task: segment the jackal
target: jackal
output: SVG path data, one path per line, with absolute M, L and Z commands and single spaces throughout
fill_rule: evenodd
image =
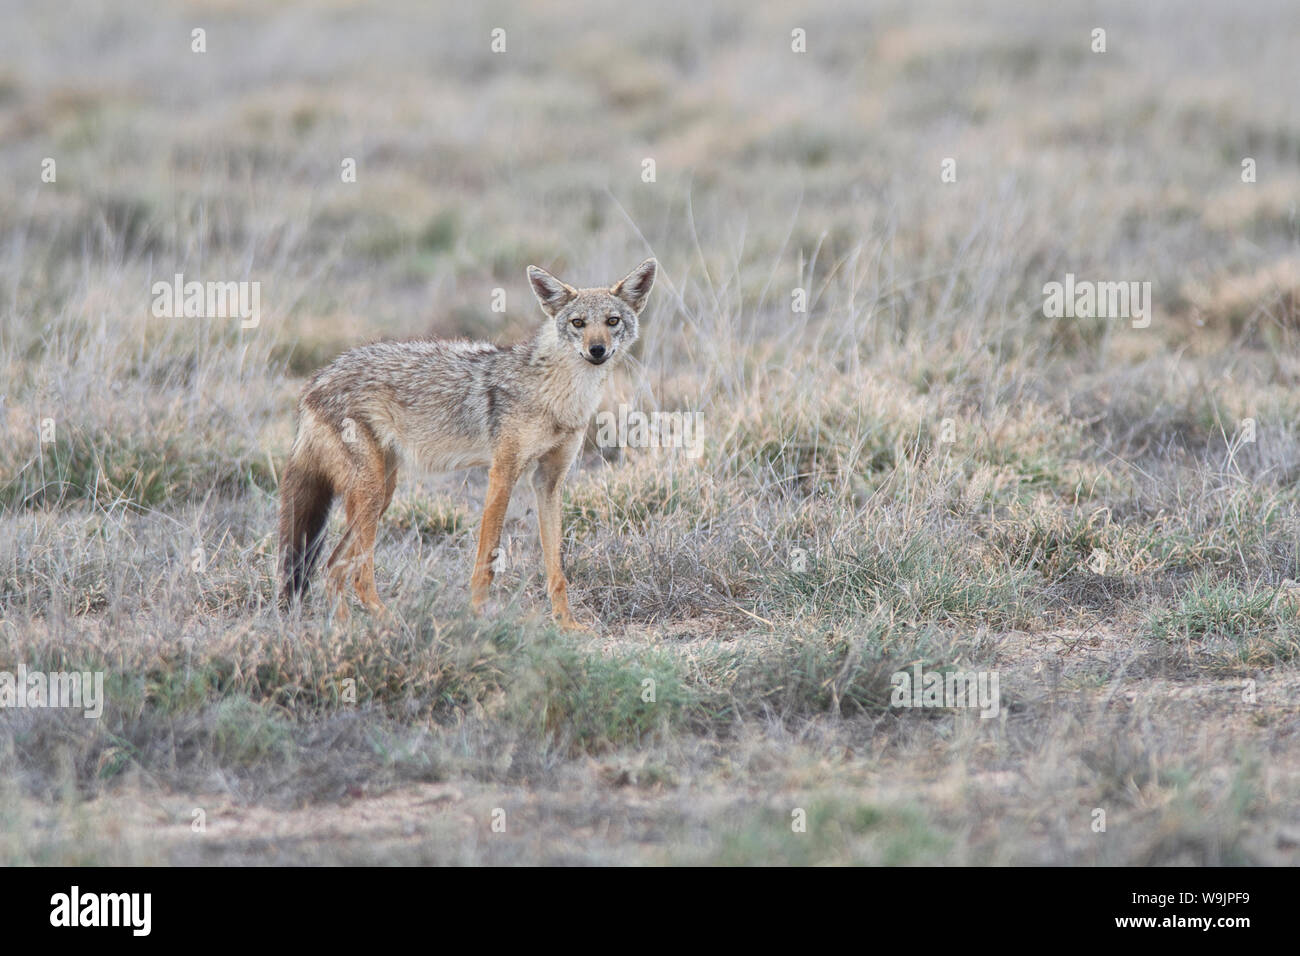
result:
M 300 399 L 297 434 L 281 482 L 279 533 L 284 603 L 302 597 L 321 551 L 327 518 L 335 497 L 343 499 L 347 528 L 326 563 L 327 589 L 346 618 L 348 581 L 368 610 L 383 611 L 374 580 L 374 551 L 378 522 L 392 499 L 400 462 L 418 463 L 434 472 L 489 465 L 489 481 L 470 583 L 471 606 L 478 612 L 486 601 L 509 498 L 518 479 L 535 462 L 533 479 L 548 592 L 557 622 L 574 628 L 561 561 L 561 483 L 575 458 L 613 362 L 626 354 L 638 335 L 638 321 L 656 276 L 657 262 L 649 258 L 612 287 L 575 289 L 536 266 L 528 266 L 527 277 L 547 319 L 530 340 L 507 348 L 478 342 L 432 340 L 376 343 L 349 350 L 313 376 Z

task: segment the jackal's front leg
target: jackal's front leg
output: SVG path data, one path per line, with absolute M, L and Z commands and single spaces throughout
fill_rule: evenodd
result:
M 560 546 L 562 538 L 562 499 L 561 486 L 576 451 L 577 440 L 557 448 L 540 459 L 534 479 L 534 489 L 536 493 L 540 536 L 547 580 L 547 590 L 551 601 L 554 619 L 563 627 L 572 629 L 581 627 L 572 616 L 567 596 L 567 581 L 564 574 Z
M 512 490 L 519 476 L 518 456 L 514 449 L 504 448 L 498 450 L 494 457 L 489 473 L 489 480 L 484 510 L 481 523 L 474 567 L 471 577 L 471 606 L 475 612 L 481 611 L 494 576 L 493 563 L 499 548 L 502 529 Z

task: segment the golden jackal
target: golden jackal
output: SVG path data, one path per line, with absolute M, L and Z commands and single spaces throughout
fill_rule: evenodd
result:
M 302 596 L 321 550 L 328 513 L 336 495 L 344 501 L 347 529 L 327 561 L 328 588 L 346 617 L 348 580 L 369 610 L 383 610 L 374 581 L 374 550 L 378 522 L 392 499 L 400 460 L 416 461 L 437 472 L 489 464 L 489 481 L 470 586 L 472 607 L 479 611 L 486 598 L 507 507 L 514 484 L 529 465 L 537 464 L 533 479 L 549 595 L 556 620 L 573 627 L 560 555 L 562 481 L 574 459 L 603 389 L 612 360 L 624 354 L 638 337 L 638 322 L 656 275 L 656 260 L 648 259 L 611 288 L 575 289 L 535 266 L 528 267 L 528 279 L 548 319 L 530 341 L 510 347 L 458 341 L 420 341 L 372 344 L 348 351 L 313 376 L 301 398 L 297 433 L 281 484 L 279 534 L 285 603 Z

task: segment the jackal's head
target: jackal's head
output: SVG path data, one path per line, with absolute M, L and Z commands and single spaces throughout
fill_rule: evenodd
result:
M 632 272 L 609 288 L 574 288 L 536 266 L 529 266 L 527 272 L 533 290 L 546 314 L 554 321 L 558 341 L 563 348 L 571 348 L 591 365 L 601 365 L 630 347 L 638 337 L 638 318 L 646 303 L 657 272 L 657 261 L 652 258 L 644 261 Z

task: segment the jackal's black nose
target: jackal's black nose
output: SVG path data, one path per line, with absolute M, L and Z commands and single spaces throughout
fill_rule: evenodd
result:
M 598 360 L 603 358 L 607 351 L 605 346 L 601 344 L 594 344 L 589 347 L 589 353 L 592 358 Z

